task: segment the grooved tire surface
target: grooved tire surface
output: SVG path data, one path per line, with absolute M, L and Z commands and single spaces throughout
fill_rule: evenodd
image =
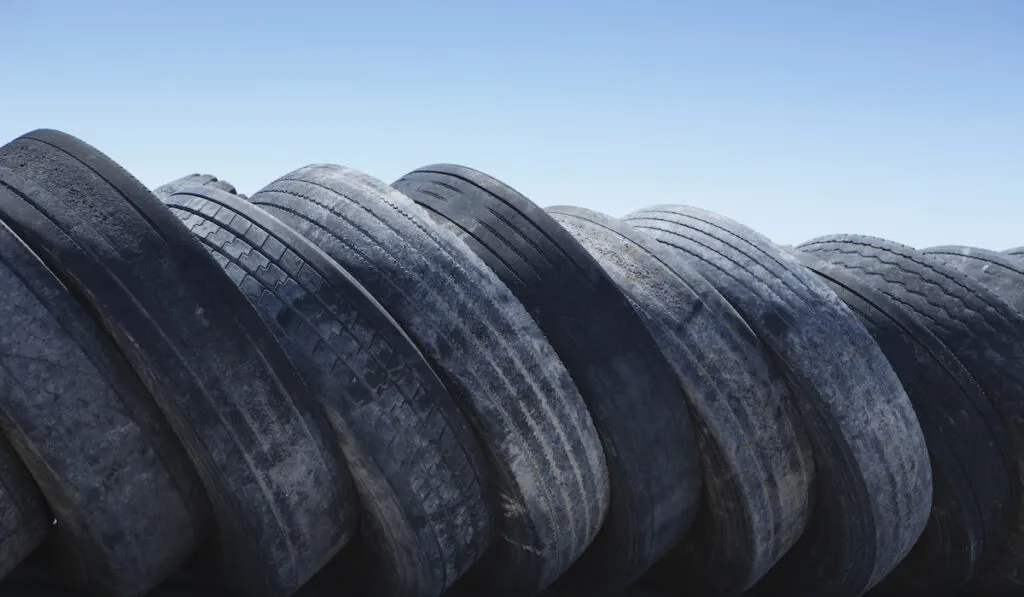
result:
M 941 246 L 921 250 L 922 253 L 935 257 L 947 265 L 976 280 L 991 291 L 999 296 L 1019 313 L 1024 314 L 1024 263 L 1005 254 L 980 248 L 959 246 Z
M 972 585 L 975 590 L 1017 590 L 1024 579 L 1024 502 L 1021 498 L 1020 476 L 1024 445 L 1024 367 L 1024 317 L 976 281 L 946 265 L 937 258 L 887 240 L 855 235 L 839 235 L 817 238 L 802 244 L 797 248 L 845 269 L 884 293 L 917 318 L 955 354 L 999 411 L 1008 427 L 1016 453 L 1013 470 L 1007 470 L 1013 480 L 1013 496 L 1009 521 L 1003 515 L 999 522 L 1002 527 L 1011 522 L 1009 540 L 998 552 L 991 568 L 987 567 L 975 579 L 983 585 Z
M 621 291 L 579 243 L 537 205 L 509 187 L 487 175 L 458 165 L 433 165 L 411 172 L 392 184 L 463 240 L 495 273 L 527 309 L 558 354 L 578 387 L 603 442 L 611 489 L 611 505 L 602 530 L 564 580 L 567 584 L 605 590 L 627 586 L 667 553 L 689 530 L 696 513 L 701 483 L 696 444 L 686 400 L 678 379 L 654 340 Z
M 133 596 L 145 594 L 185 561 L 207 536 L 211 523 L 206 495 L 186 454 L 145 388 L 103 331 L 57 279 L 8 227 L 0 222 L 0 282 L 5 298 L 0 304 L 0 387 L 4 388 L 0 413 L 5 431 L 46 496 L 58 522 L 48 546 L 57 567 L 54 571 L 67 586 L 102 595 Z
M 243 199 L 248 199 L 245 195 L 238 193 L 235 186 L 212 175 L 195 173 L 174 180 L 154 189 L 154 194 L 161 198 L 167 197 L 185 188 L 190 187 L 200 186 L 216 188 Z
M 1024 260 L 1024 246 L 1012 248 L 1002 252 L 1007 255 L 1011 258 L 1018 260 Z
M 934 480 L 933 507 L 929 524 L 909 556 L 871 593 L 881 595 L 949 595 L 961 589 L 976 573 L 980 562 L 1004 541 L 1012 496 L 1013 454 L 1008 435 L 996 411 L 979 386 L 951 351 L 919 321 L 892 299 L 850 273 L 811 254 L 798 252 L 798 258 L 825 280 L 836 294 L 856 313 L 883 350 L 913 402 L 927 440 Z
M 743 320 L 716 290 L 681 258 L 649 236 L 615 218 L 585 209 L 561 206 L 545 210 L 589 251 L 627 296 L 679 376 L 693 411 L 701 451 L 704 482 L 700 513 L 693 532 L 652 570 L 651 583 L 671 593 L 723 597 L 741 594 L 754 583 L 799 539 L 810 511 L 809 493 L 814 474 L 813 457 L 808 440 L 792 422 L 792 396 L 765 347 Z
M 829 595 L 834 597 L 860 595 L 881 580 L 906 555 L 924 529 L 931 506 L 931 476 L 925 442 L 912 405 L 884 355 L 858 319 L 820 279 L 797 262 L 794 257 L 754 231 L 711 212 L 690 207 L 664 206 L 637 211 L 624 220 L 650 234 L 684 257 L 723 294 L 771 349 L 793 392 L 815 453 L 817 475 L 815 508 L 804 536 L 754 588 L 759 595 Z
M 584 403 L 564 367 L 527 312 L 500 280 L 454 235 L 436 224 L 406 196 L 375 179 L 341 166 L 315 165 L 292 172 L 253 195 L 252 201 L 305 235 L 345 268 L 386 308 L 418 345 L 447 384 L 475 427 L 496 472 L 500 495 L 501 537 L 463 581 L 475 577 L 490 593 L 533 594 L 553 582 L 568 567 L 598 531 L 608 504 L 608 480 L 600 442 Z
M 302 236 L 256 206 L 217 188 L 184 186 L 164 201 L 201 241 L 273 329 L 309 381 L 335 429 L 361 497 L 360 549 L 343 575 L 373 595 L 420 596 L 440 595 L 474 564 L 491 542 L 492 507 L 496 497 L 483 494 L 492 484 L 483 452 L 463 414 L 417 348 L 385 311 L 349 274 Z
M 267 326 L 203 247 L 157 198 L 107 157 L 82 142 L 57 131 L 42 130 L 27 134 L 0 148 L 0 216 L 82 300 L 90 305 L 145 383 L 190 455 L 209 494 L 219 531 L 210 560 L 241 594 L 276 597 L 291 594 L 339 551 L 354 530 L 351 484 L 326 421 L 308 397 L 308 389 Z

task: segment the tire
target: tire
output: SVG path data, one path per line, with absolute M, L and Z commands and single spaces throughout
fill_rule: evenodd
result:
M 1024 260 L 1024 246 L 1020 247 L 1012 248 L 1002 252 L 1007 255 L 1011 258 L 1019 260 Z
M 145 594 L 185 561 L 208 534 L 212 524 L 206 495 L 186 454 L 145 388 L 104 332 L 30 249 L 5 225 L 0 222 L 0 285 L 5 290 L 0 315 L 8 332 L 0 335 L 0 384 L 5 390 L 0 412 L 4 430 L 45 495 L 58 522 L 46 547 L 58 569 L 53 571 L 69 587 L 95 594 L 125 597 Z
M 905 557 L 925 527 L 931 507 L 931 472 L 924 439 L 912 405 L 883 353 L 856 317 L 823 282 L 796 261 L 792 255 L 750 229 L 718 215 L 692 207 L 664 206 L 637 211 L 624 220 L 652 235 L 690 263 L 720 291 L 771 350 L 792 391 L 816 456 L 816 505 L 803 537 L 753 589 L 760 595 L 829 595 L 834 597 L 861 595 L 888 574 Z
M 346 568 L 343 575 L 373 595 L 430 596 L 442 594 L 480 558 L 492 539 L 491 519 L 496 497 L 483 493 L 493 485 L 483 451 L 450 394 L 409 338 L 383 309 L 348 273 L 302 236 L 256 206 L 218 188 L 185 186 L 163 200 L 206 247 L 269 325 L 303 373 L 334 428 L 361 497 L 360 550 L 342 555 L 360 564 Z
M 649 236 L 610 216 L 580 208 L 560 206 L 545 210 L 582 244 L 626 295 L 680 378 L 692 411 L 700 449 L 704 482 L 700 511 L 693 531 L 649 573 L 649 585 L 667 593 L 726 597 L 740 595 L 761 578 L 800 537 L 811 509 L 810 492 L 814 474 L 813 456 L 807 439 L 793 423 L 792 394 L 771 361 L 770 354 L 746 323 L 715 289 L 683 260 Z
M 946 265 L 976 280 L 988 289 L 999 296 L 1019 313 L 1024 314 L 1024 263 L 1005 254 L 979 248 L 959 246 L 943 246 L 924 249 L 921 252 L 941 260 Z
M 882 349 L 913 402 L 928 445 L 934 481 L 933 504 L 929 524 L 908 557 L 872 591 L 872 595 L 952 595 L 965 586 L 982 563 L 1005 538 L 1012 497 L 1013 453 L 1008 434 L 988 398 L 953 353 L 921 323 L 892 299 L 841 268 L 802 251 L 797 258 L 825 280 L 832 290 L 854 311 Z
M 968 587 L 971 591 L 1015 591 L 1024 580 L 1024 560 L 1013 554 L 1024 554 L 1024 502 L 1021 491 L 1021 460 L 1024 456 L 1024 373 L 1018 365 L 1024 361 L 1024 317 L 976 281 L 945 265 L 937 258 L 893 242 L 865 236 L 839 235 L 817 238 L 801 245 L 799 249 L 846 270 L 888 296 L 927 327 L 959 360 L 993 403 L 1009 432 L 1015 452 L 1006 472 L 1013 480 L 1012 495 L 1009 517 L 1000 512 L 987 514 L 998 517 L 997 525 L 1009 529 L 1009 538 Z
M 405 196 L 377 180 L 341 166 L 313 165 L 290 173 L 253 195 L 252 201 L 306 236 L 353 275 L 391 314 L 418 345 L 457 400 L 475 428 L 496 474 L 500 498 L 500 538 L 482 559 L 452 590 L 474 589 L 486 594 L 528 595 L 539 592 L 561 575 L 597 532 L 608 506 L 607 473 L 599 439 L 585 406 L 568 373 L 536 325 L 504 284 L 453 234 L 439 226 Z
M 0 216 L 96 315 L 143 380 L 188 451 L 211 500 L 218 532 L 207 562 L 228 584 L 250 597 L 281 597 L 291 594 L 340 550 L 354 530 L 354 493 L 324 417 L 308 399 L 309 390 L 267 326 L 199 242 L 157 198 L 106 156 L 75 138 L 56 131 L 42 130 L 27 134 L 0 148 Z
M 245 195 L 238 192 L 235 186 L 212 175 L 195 173 L 174 180 L 154 189 L 154 194 L 158 197 L 162 199 L 175 193 L 187 187 L 200 186 L 216 188 L 243 199 L 248 199 Z
M 12 447 L 5 438 L 0 437 L 0 538 L 0 580 L 15 570 L 43 541 L 52 527 L 52 517 L 44 499 L 25 466 Z M 0 420 L 0 424 L 6 426 L 6 422 Z M 0 185 L 0 194 L 4 190 Z
M 587 405 L 604 446 L 611 491 L 611 505 L 600 533 L 563 580 L 570 588 L 610 590 L 627 586 L 663 557 L 688 531 L 695 517 L 701 484 L 697 447 L 685 395 L 669 363 L 625 296 L 581 245 L 550 216 L 524 196 L 487 175 L 458 165 L 433 165 L 411 172 L 392 184 L 460 238 L 499 277 L 532 316 L 568 370 Z

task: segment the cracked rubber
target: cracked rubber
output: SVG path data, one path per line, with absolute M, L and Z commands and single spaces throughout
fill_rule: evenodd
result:
M 961 362 L 993 403 L 1009 433 L 1014 450 L 1013 463 L 1006 465 L 1014 486 L 1009 518 L 998 521 L 1000 528 L 1009 528 L 1009 537 L 982 569 L 968 588 L 974 592 L 1015 590 L 1024 579 L 1024 503 L 1022 499 L 1020 476 L 1024 459 L 1024 372 L 1020 365 L 1024 360 L 1024 317 L 978 282 L 946 265 L 938 257 L 927 255 L 901 244 L 868 236 L 838 235 L 817 238 L 800 245 L 797 249 L 814 255 L 848 271 L 888 296 L 925 325 Z
M 99 326 L 29 248 L 5 225 L 0 222 L 0 285 L 5 290 L 0 315 L 4 323 L 0 338 L 0 387 L 6 388 L 0 409 L 5 431 L 47 499 L 58 522 L 46 545 L 57 574 L 66 586 L 94 594 L 127 597 L 142 596 L 182 564 L 207 535 L 212 525 L 206 495 L 186 454 L 144 386 Z
M 796 254 L 801 262 L 823 278 L 833 291 L 855 312 L 883 350 L 913 402 L 927 442 L 933 474 L 933 507 L 928 525 L 908 557 L 872 591 L 871 595 L 951 595 L 963 588 L 976 573 L 980 563 L 1004 542 L 1010 512 L 1014 476 L 1012 443 L 998 414 L 979 386 L 956 357 L 926 326 L 891 298 L 843 268 L 801 251 Z
M 1024 263 L 1006 254 L 979 248 L 962 246 L 941 246 L 921 250 L 921 252 L 939 259 L 947 265 L 976 280 L 991 291 L 999 296 L 1019 313 L 1024 314 Z
M 680 378 L 692 411 L 700 449 L 704 483 L 699 514 L 693 531 L 651 571 L 645 584 L 678 594 L 726 597 L 740 595 L 761 578 L 801 536 L 811 509 L 809 494 L 814 474 L 813 456 L 808 440 L 793 422 L 792 395 L 760 340 L 722 296 L 685 261 L 649 236 L 615 218 L 586 209 L 558 205 L 545 210 L 586 248 L 628 298 Z
M 880 348 L 847 306 L 819 278 L 763 236 L 722 216 L 692 207 L 663 206 L 637 211 L 624 220 L 650 234 L 685 258 L 724 295 L 771 350 L 791 389 L 814 450 L 816 464 L 815 507 L 803 537 L 753 589 L 758 595 L 788 597 L 826 595 L 833 597 L 861 595 L 888 574 L 907 554 L 925 527 L 931 507 L 932 481 L 924 438 L 910 401 Z
M 407 335 L 357 281 L 309 241 L 255 205 L 218 188 L 184 186 L 163 200 L 205 246 L 270 326 L 300 368 L 335 429 L 361 498 L 360 541 L 341 555 L 354 563 L 343 569 L 348 580 L 377 596 L 429 596 L 442 594 L 478 560 L 490 543 L 493 496 L 483 494 L 492 484 L 483 451 L 450 394 Z
M 608 505 L 608 478 L 599 438 L 584 404 L 567 371 L 533 320 L 504 284 L 453 234 L 435 223 L 407 197 L 378 180 L 342 166 L 316 165 L 299 169 L 270 184 L 250 199 L 306 236 L 352 274 L 402 326 L 427 357 L 471 421 L 495 471 L 500 500 L 500 538 L 456 587 L 484 585 L 488 594 L 534 595 L 559 577 L 597 533 Z
M 582 246 L 549 215 L 524 196 L 486 174 L 458 165 L 431 165 L 409 173 L 392 184 L 460 238 L 500 278 L 532 316 L 565 365 L 581 393 L 603 443 L 611 490 L 611 505 L 600 533 L 561 582 L 581 589 L 626 587 L 665 555 L 687 533 L 695 517 L 701 485 L 698 451 L 687 404 L 679 382 L 656 342 L 620 290 Z
M 90 306 L 144 382 L 189 453 L 210 498 L 218 529 L 207 562 L 234 588 L 251 597 L 282 597 L 295 591 L 341 549 L 354 530 L 354 492 L 326 420 L 308 397 L 309 390 L 270 330 L 203 247 L 159 200 L 113 161 L 81 141 L 57 131 L 39 130 L 21 137 L 0 148 L 1 179 L 6 181 L 0 199 L 0 216 L 78 297 Z
M 199 186 L 216 188 L 243 199 L 247 199 L 246 195 L 239 193 L 235 186 L 212 175 L 195 173 L 181 177 L 158 187 L 153 191 L 155 195 L 162 199 L 166 198 L 187 187 Z

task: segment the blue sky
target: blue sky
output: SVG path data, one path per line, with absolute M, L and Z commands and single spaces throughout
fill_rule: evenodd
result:
M 970 244 L 999 249 L 1024 244 L 1024 3 L 1010 1 L 694 2 L 378 2 L 244 1 L 108 2 L 5 0 L 0 5 L 0 143 L 37 127 L 59 128 L 98 146 L 152 187 L 195 170 L 217 174 L 250 193 L 296 167 L 315 162 L 344 163 L 390 182 L 410 169 L 433 162 L 460 162 L 500 177 L 542 205 L 574 204 L 618 215 L 652 204 L 683 203 L 713 210 L 741 221 L 781 243 L 795 243 L 825 233 L 852 232 L 884 236 L 917 246 Z

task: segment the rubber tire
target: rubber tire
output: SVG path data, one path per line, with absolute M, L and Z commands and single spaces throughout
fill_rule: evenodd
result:
M 216 188 L 243 199 L 247 199 L 246 195 L 239 193 L 235 186 L 226 181 L 220 180 L 215 176 L 208 174 L 193 173 L 174 180 L 158 187 L 153 191 L 156 196 L 163 199 L 187 187 L 202 186 L 207 187 Z
M 38 130 L 0 147 L 0 216 L 98 317 L 145 383 L 191 456 L 211 500 L 219 531 L 208 561 L 230 585 L 250 597 L 280 597 L 291 594 L 338 552 L 355 529 L 354 491 L 324 417 L 308 397 L 309 390 L 270 330 L 203 247 L 161 201 L 114 162 L 81 141 L 58 131 Z
M 0 543 L 0 580 L 18 567 L 45 539 L 52 526 L 52 517 L 45 501 L 37 486 L 10 443 L 4 438 L 0 436 L 0 535 L 3 539 Z
M 941 246 L 921 250 L 922 253 L 935 257 L 947 265 L 976 280 L 991 291 L 999 296 L 1019 313 L 1024 314 L 1024 263 L 1005 254 L 980 248 L 960 246 Z
M 1012 248 L 1002 252 L 1007 255 L 1011 258 L 1019 260 L 1024 260 L 1024 246 Z
M 909 556 L 870 593 L 876 595 L 951 595 L 963 588 L 976 573 L 981 562 L 1005 539 L 1013 486 L 1013 454 L 1010 439 L 999 416 L 984 393 L 953 353 L 921 323 L 892 299 L 843 269 L 807 253 L 797 252 L 801 262 L 818 274 L 861 320 L 883 350 L 913 402 L 928 445 L 934 481 L 933 502 L 930 522 Z
M 458 237 L 497 275 L 529 312 L 567 368 L 588 407 L 603 444 L 611 488 L 611 506 L 600 533 L 563 580 L 569 588 L 610 590 L 627 586 L 657 562 L 687 533 L 695 518 L 701 486 L 698 451 L 686 399 L 675 373 L 625 296 L 588 252 L 541 208 L 511 188 L 486 174 L 457 165 L 433 165 L 411 172 L 392 184 Z
M 692 411 L 699 444 L 704 483 L 700 509 L 694 529 L 648 574 L 647 584 L 667 592 L 726 597 L 742 594 L 768 571 L 800 537 L 811 510 L 810 491 L 815 473 L 809 441 L 795 424 L 791 392 L 774 365 L 765 346 L 724 298 L 681 258 L 644 233 L 615 218 L 586 209 L 558 205 L 545 210 L 587 250 L 626 295 L 680 378 Z
M 492 539 L 491 519 L 496 497 L 484 494 L 494 484 L 483 451 L 452 397 L 408 336 L 354 278 L 302 236 L 260 208 L 225 191 L 209 187 L 183 187 L 163 200 L 206 247 L 270 326 L 307 379 L 334 428 L 361 497 L 360 550 L 347 556 L 359 563 L 346 568 L 345 576 L 374 595 L 427 596 L 442 594 L 482 556 Z
M 663 206 L 637 211 L 624 220 L 652 235 L 682 256 L 718 289 L 769 347 L 791 387 L 815 452 L 817 479 L 815 508 L 804 536 L 753 589 L 760 595 L 828 595 L 836 597 L 861 595 L 887 575 L 904 558 L 925 527 L 931 507 L 932 481 L 924 437 L 909 399 L 880 348 L 847 306 L 818 278 L 788 253 L 751 229 L 711 212 L 684 206 Z
M 420 347 L 473 424 L 496 473 L 501 499 L 500 539 L 454 589 L 482 585 L 492 594 L 526 595 L 539 592 L 561 575 L 597 532 L 608 506 L 608 478 L 600 442 L 577 388 L 543 334 L 504 284 L 453 234 L 439 226 L 405 196 L 376 179 L 340 166 L 314 165 L 289 173 L 252 196 L 252 201 L 308 237 L 354 276 L 391 314 Z
M 145 388 L 105 333 L 31 250 L 4 224 L 0 222 L 0 285 L 5 290 L 0 312 L 6 333 L 0 334 L 0 387 L 5 388 L 0 414 L 5 434 L 26 464 L 59 521 L 47 542 L 66 587 L 99 595 L 132 596 L 145 594 L 185 561 L 208 535 L 212 523 L 206 495 L 187 455 Z
M 1014 469 L 1006 472 L 1013 477 L 1013 489 L 1009 519 L 1002 518 L 1000 527 L 1009 527 L 1009 539 L 967 588 L 976 592 L 1016 591 L 1024 578 L 1024 495 L 1021 491 L 1021 474 L 1024 468 L 1024 371 L 1018 365 L 1024 361 L 1024 317 L 976 281 L 946 265 L 939 259 L 894 242 L 866 236 L 838 235 L 817 238 L 800 245 L 799 249 L 842 267 L 890 297 L 920 321 L 953 352 L 993 403 L 1009 432 L 1014 449 Z

